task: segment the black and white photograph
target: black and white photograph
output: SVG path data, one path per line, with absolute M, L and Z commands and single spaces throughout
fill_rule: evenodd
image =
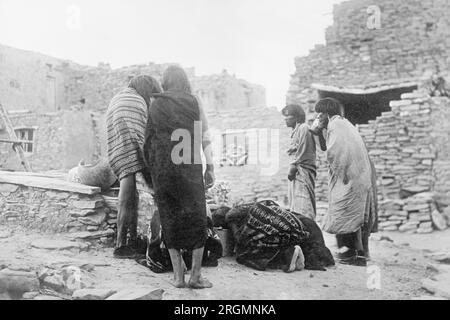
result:
M 243 317 L 275 319 L 289 310 L 277 303 L 288 300 L 301 309 L 298 300 L 450 300 L 450 0 L 75 0 L 0 0 L 0 300 L 154 300 L 148 309 L 164 306 L 169 319 Z M 349 305 L 335 308 L 339 314 Z

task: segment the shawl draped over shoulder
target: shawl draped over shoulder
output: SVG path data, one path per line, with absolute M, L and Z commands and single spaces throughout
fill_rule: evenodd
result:
M 202 139 L 200 116 L 201 111 L 197 99 L 192 95 L 182 92 L 168 91 L 162 94 L 154 94 L 155 100 L 150 107 L 144 146 L 144 156 L 150 170 L 154 193 L 154 198 L 159 210 L 166 248 L 183 249 L 191 250 L 203 247 L 207 236 L 207 223 L 205 192 L 201 159 Z M 185 148 L 178 148 L 181 144 Z
M 334 234 L 346 234 L 354 232 L 361 228 L 369 232 L 373 231 L 376 224 L 376 176 L 364 142 L 357 130 L 348 120 L 336 115 L 329 122 L 327 136 L 327 158 L 329 165 L 329 209 L 324 221 L 323 227 L 324 231 Z

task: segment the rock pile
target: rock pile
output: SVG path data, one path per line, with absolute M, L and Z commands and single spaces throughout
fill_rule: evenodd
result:
M 441 230 L 446 228 L 445 220 L 436 208 L 433 198 L 432 193 L 421 193 L 402 200 L 398 199 L 392 200 L 384 200 L 379 203 L 379 229 L 382 231 L 397 231 L 409 233 L 430 233 L 437 229 Z
M 369 154 L 375 165 L 377 171 L 380 195 L 384 199 L 398 199 L 402 191 L 407 193 L 406 196 L 419 192 L 430 191 L 433 181 L 432 166 L 437 153 L 430 147 L 431 141 L 430 133 L 432 130 L 431 125 L 429 97 L 419 92 L 402 94 L 402 100 L 390 102 L 391 111 L 382 113 L 376 120 L 372 120 L 367 124 L 358 125 L 359 130 L 369 150 Z

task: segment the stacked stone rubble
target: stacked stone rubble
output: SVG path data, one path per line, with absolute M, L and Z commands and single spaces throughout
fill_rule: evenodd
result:
M 435 209 L 432 197 L 430 193 L 421 193 L 403 200 L 395 199 L 384 200 L 380 202 L 379 211 L 379 229 L 383 231 L 397 231 L 409 233 L 431 233 L 434 229 L 432 218 L 432 210 Z
M 94 237 L 111 236 L 114 232 L 114 227 L 109 223 L 116 215 L 108 209 L 103 198 L 99 195 L 90 195 L 14 185 L 6 184 L 0 184 L 0 223 L 6 225 L 36 230 L 49 233 L 65 233 L 86 232 Z
M 369 153 L 377 172 L 380 199 L 398 199 L 401 195 L 408 196 L 419 192 L 430 191 L 433 184 L 432 168 L 436 153 L 431 143 L 430 133 L 432 130 L 431 125 L 429 97 L 420 93 L 408 93 L 402 95 L 402 101 L 391 101 L 390 106 L 393 111 L 383 112 L 381 116 L 365 125 L 358 125 L 358 129 L 367 145 Z

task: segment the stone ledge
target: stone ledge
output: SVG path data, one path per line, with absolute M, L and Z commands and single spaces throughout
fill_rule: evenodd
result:
M 67 181 L 49 176 L 42 175 L 22 172 L 20 173 L 4 171 L 0 171 L 0 184 L 8 184 L 19 185 L 38 188 L 71 192 L 89 195 L 92 195 L 100 193 L 101 189 L 97 187 L 93 187 Z

